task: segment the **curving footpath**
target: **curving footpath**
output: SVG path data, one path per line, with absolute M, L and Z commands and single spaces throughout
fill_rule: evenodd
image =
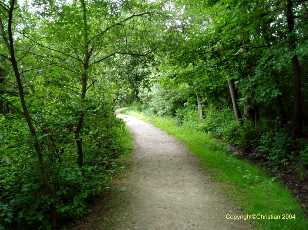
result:
M 247 222 L 234 221 L 226 219 L 225 215 L 228 213 L 234 214 L 241 213 L 240 209 L 235 207 L 222 191 L 217 184 L 211 181 L 199 164 L 198 160 L 188 151 L 184 145 L 179 142 L 173 137 L 145 122 L 130 116 L 121 115 L 134 136 L 135 140 L 135 148 L 131 163 L 126 175 L 115 181 L 110 193 L 103 205 L 98 205 L 85 223 L 80 225 L 74 229 L 128 230 L 229 230 L 253 229 Z

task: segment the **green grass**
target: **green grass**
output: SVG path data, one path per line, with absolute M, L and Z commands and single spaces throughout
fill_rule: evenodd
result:
M 120 173 L 124 171 L 125 169 L 129 160 L 130 159 L 133 148 L 133 136 L 130 132 L 125 126 L 123 123 L 123 126 L 120 127 L 119 134 L 119 144 L 121 155 L 117 161 L 120 165 Z
M 226 193 L 231 200 L 242 209 L 242 214 L 263 214 L 267 215 L 274 214 L 295 214 L 296 220 L 257 220 L 251 221 L 252 225 L 257 229 L 266 229 L 275 230 L 290 229 L 295 230 L 308 229 L 308 221 L 305 219 L 303 211 L 296 200 L 284 186 L 269 176 L 257 167 L 246 161 L 239 159 L 232 155 L 227 151 L 226 146 L 203 132 L 198 131 L 190 127 L 184 125 L 179 127 L 174 119 L 163 117 L 147 116 L 141 113 L 129 111 L 129 114 L 147 121 L 151 123 L 177 138 L 186 144 L 193 154 L 195 154 L 200 160 L 205 169 L 214 181 L 219 182 Z

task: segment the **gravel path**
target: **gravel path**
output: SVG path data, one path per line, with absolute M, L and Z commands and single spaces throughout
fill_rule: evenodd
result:
M 74 229 L 130 230 L 197 230 L 252 229 L 247 223 L 228 220 L 225 217 L 226 213 L 240 213 L 240 210 L 234 207 L 221 190 L 218 185 L 211 181 L 199 164 L 198 160 L 191 154 L 187 150 L 184 145 L 179 142 L 173 137 L 147 123 L 130 116 L 122 116 L 126 122 L 128 127 L 132 132 L 135 138 L 135 151 L 129 168 L 126 175 L 115 181 L 114 185 L 109 195 L 103 205 L 99 204 L 94 209 L 87 222 L 80 225 Z

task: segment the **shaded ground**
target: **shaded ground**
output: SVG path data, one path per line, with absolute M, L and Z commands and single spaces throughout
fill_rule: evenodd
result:
M 89 217 L 73 229 L 131 230 L 206 230 L 217 229 L 221 230 L 228 229 L 251 229 L 251 226 L 244 222 L 227 220 L 224 216 L 228 213 L 236 214 L 241 212 L 237 207 L 236 209 L 221 191 L 217 185 L 211 181 L 201 168 L 197 159 L 186 150 L 185 146 L 172 137 L 151 125 L 130 116 L 124 116 L 123 118 L 134 135 L 135 139 L 135 150 L 130 167 L 127 171 L 127 175 L 115 181 L 111 190 L 104 200 L 95 205 Z

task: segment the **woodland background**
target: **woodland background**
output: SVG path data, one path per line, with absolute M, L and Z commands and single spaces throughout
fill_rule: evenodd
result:
M 308 22 L 308 6 L 305 0 L 219 0 L 197 1 L 82 0 L 78 1 L 38 0 L 29 1 L 13 0 L 1 0 L 0 5 L 0 214 L 0 229 L 32 228 L 39 225 L 43 229 L 54 227 L 63 222 L 81 217 L 87 213 L 88 202 L 108 186 L 112 177 L 122 167 L 119 159 L 131 150 L 131 139 L 122 121 L 117 119 L 114 112 L 116 108 L 129 105 L 146 113 L 174 117 L 180 126 L 185 124 L 227 142 L 243 155 L 279 174 L 289 183 L 306 208 L 307 200 L 308 135 Z

